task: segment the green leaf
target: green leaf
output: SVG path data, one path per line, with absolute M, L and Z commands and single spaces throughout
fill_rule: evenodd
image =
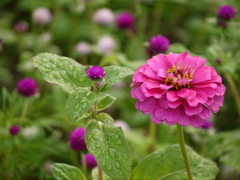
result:
M 60 163 L 56 163 L 50 167 L 52 167 L 52 169 L 54 177 L 58 180 L 87 180 L 87 179 L 81 171 L 77 168 L 76 167 L 65 164 Z
M 155 152 L 151 154 L 144 159 L 134 168 L 131 180 L 145 179 L 157 180 L 168 180 L 177 179 L 186 180 L 188 179 L 183 159 L 181 151 L 179 145 L 173 145 Z M 218 172 L 218 169 L 215 163 L 202 157 L 192 150 L 190 147 L 186 146 L 186 148 L 189 159 L 194 180 L 214 180 Z
M 100 111 L 105 109 L 112 105 L 116 99 L 117 98 L 109 94 L 105 94 L 105 95 L 99 98 L 97 104 L 97 110 Z
M 61 86 L 65 93 L 67 97 L 78 87 L 90 87 L 92 83 L 92 82 L 87 76 L 85 72 L 85 67 L 74 60 L 70 58 L 64 57 L 49 53 L 41 53 L 32 58 L 33 64 L 34 66 L 38 68 L 42 77 L 42 78 L 51 83 L 57 84 Z
M 131 157 L 130 150 L 126 141 L 121 127 L 114 127 L 113 122 L 106 118 L 103 118 L 99 121 L 92 119 L 87 126 L 85 133 L 85 139 L 88 150 L 93 154 L 95 158 L 98 163 L 106 173 L 108 175 L 112 178 L 117 180 L 118 179 L 120 180 L 125 179 L 129 179 L 131 174 Z
M 101 91 L 103 92 L 110 88 L 112 85 L 121 81 L 127 76 L 133 74 L 134 71 L 131 69 L 126 67 L 112 66 L 106 66 L 108 67 L 104 67 L 105 73 L 106 71 L 106 76 L 104 77 L 108 80 L 107 81 L 104 87 Z
M 98 180 L 98 168 L 97 167 L 93 169 L 92 172 L 92 179 L 94 180 Z M 112 180 L 112 178 L 110 178 L 104 171 L 103 173 L 103 180 Z
M 100 120 L 104 118 L 105 118 L 113 122 L 114 124 L 114 121 L 112 117 L 106 113 L 100 113 L 99 115 L 98 113 L 97 119 Z
M 89 113 L 84 114 L 88 109 L 93 103 L 93 102 L 97 100 L 98 96 L 99 96 L 97 92 L 91 91 L 90 88 L 83 88 L 79 87 L 81 88 L 77 88 L 69 97 L 66 103 L 65 111 L 66 113 L 67 121 L 71 124 L 76 122 L 76 120 L 79 120 L 80 117 L 81 119 L 90 115 Z M 77 118 L 78 116 L 79 118 Z M 81 117 L 82 116 L 84 117 Z
M 237 170 L 240 170 L 240 156 L 239 149 L 234 150 L 236 151 L 232 151 L 226 154 L 220 158 L 220 162 L 225 165 L 229 166 Z

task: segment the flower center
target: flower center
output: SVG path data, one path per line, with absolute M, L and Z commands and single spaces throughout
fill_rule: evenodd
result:
M 193 78 L 193 74 L 195 70 L 195 66 L 191 65 L 187 65 L 187 62 L 185 61 L 181 62 L 180 65 L 179 65 L 177 61 L 175 61 L 175 65 L 173 65 L 172 69 L 168 69 L 167 74 L 168 72 L 168 76 L 166 80 L 165 79 L 165 84 L 170 86 L 174 86 L 175 89 L 178 90 L 181 88 L 186 88 L 190 89 L 191 87 L 191 85 L 190 84 L 194 77 Z

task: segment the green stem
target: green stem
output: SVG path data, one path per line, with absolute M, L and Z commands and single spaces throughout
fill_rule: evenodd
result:
M 187 173 L 188 177 L 189 180 L 193 180 L 192 174 L 189 161 L 188 158 L 185 146 L 184 138 L 183 134 L 183 130 L 182 126 L 179 125 L 179 123 L 177 123 L 177 131 L 179 143 L 183 157 Z
M 103 180 L 103 173 L 102 169 L 100 165 L 98 165 L 98 180 Z
M 72 150 L 70 147 L 71 156 L 72 162 L 74 166 L 79 167 L 78 156 L 77 152 Z
M 25 98 L 24 106 L 23 109 L 20 122 L 20 126 L 21 126 L 26 115 L 28 107 L 29 99 L 30 98 Z
M 87 169 L 86 164 L 85 157 L 83 152 L 81 152 L 82 166 L 83 172 L 86 177 L 87 175 Z
M 149 129 L 149 133 L 151 140 L 151 145 L 150 150 L 151 152 L 155 151 L 156 147 L 155 148 L 156 134 L 157 128 L 157 124 L 153 123 L 150 119 Z
M 232 92 L 233 92 L 234 98 L 237 108 L 237 110 L 240 117 L 240 100 L 238 90 L 234 81 L 232 77 L 229 73 L 225 72 L 224 71 L 224 75 L 230 87 Z
M 224 62 L 225 62 L 225 58 L 224 55 L 225 57 L 224 53 L 225 55 L 224 50 L 224 44 L 225 42 L 224 33 L 222 29 L 221 34 L 221 61 Z

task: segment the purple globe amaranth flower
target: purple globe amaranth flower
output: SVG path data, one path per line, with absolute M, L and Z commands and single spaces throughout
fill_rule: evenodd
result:
M 52 18 L 51 12 L 46 8 L 42 7 L 35 9 L 33 13 L 33 20 L 38 24 L 44 25 L 50 23 L 50 22 Z
M 99 66 L 91 66 L 86 72 L 86 73 L 88 77 L 89 78 L 93 80 L 99 79 L 103 78 L 106 74 L 104 70 L 104 69 Z
M 149 41 L 150 46 L 154 52 L 155 51 L 157 53 L 161 53 L 167 51 L 169 47 L 170 43 L 168 39 L 165 37 L 161 35 L 155 35 L 157 36 L 153 36 Z
M 13 25 L 15 26 L 13 27 L 15 31 L 22 32 L 22 33 L 27 31 L 28 29 L 27 25 L 25 23 L 19 22 Z
M 34 79 L 29 78 L 27 77 L 28 78 L 23 78 L 23 79 L 19 81 L 17 88 L 19 93 L 24 96 L 27 97 L 33 96 L 37 91 L 38 87 Z
M 93 169 L 93 168 L 97 166 L 97 163 L 93 155 L 91 154 L 85 154 L 85 160 L 87 168 Z
M 117 18 L 116 22 L 119 29 L 133 28 L 133 27 L 135 20 L 134 16 L 131 13 L 127 12 L 121 12 L 117 17 Z
M 217 57 L 216 62 L 217 64 L 221 64 L 221 60 L 218 58 Z
M 217 14 L 220 19 L 225 20 L 229 20 L 235 17 L 235 11 L 233 7 L 226 5 L 222 6 L 221 6 L 218 11 Z
M 204 129 L 210 129 L 213 125 L 211 121 L 205 120 L 202 125 L 201 127 Z
M 87 149 L 84 137 L 85 133 L 85 128 L 80 128 L 82 127 L 78 128 L 77 128 L 72 131 L 69 136 L 69 144 L 74 151 L 78 151 Z
M 13 136 L 17 134 L 18 134 L 19 130 L 20 130 L 19 126 L 15 125 L 12 125 L 9 131 L 12 136 Z
M 222 28 L 227 28 L 227 23 L 225 22 L 223 22 L 217 19 L 216 21 L 217 25 L 224 27 Z

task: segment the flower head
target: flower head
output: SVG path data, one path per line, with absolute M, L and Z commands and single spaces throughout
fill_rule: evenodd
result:
M 115 44 L 114 40 L 110 37 L 109 36 L 105 36 L 101 38 L 98 42 L 98 47 L 104 54 L 108 54 L 112 51 L 115 46 Z
M 106 25 L 110 24 L 114 21 L 114 17 L 115 18 L 113 13 L 110 9 L 106 8 L 103 8 L 98 10 L 94 13 L 93 17 L 93 21 L 98 24 L 102 25 Z
M 70 133 L 69 138 L 69 144 L 74 151 L 78 151 L 87 149 L 84 137 L 85 133 L 85 128 L 77 128 L 75 129 Z
M 225 87 L 222 83 L 222 78 L 218 76 L 214 68 L 210 66 L 204 66 L 206 59 L 202 59 L 197 56 L 192 57 L 186 52 L 182 54 L 169 53 L 169 55 L 159 54 L 157 56 L 153 56 L 145 65 L 140 66 L 134 74 L 132 85 L 131 96 L 138 99 L 135 106 L 137 110 L 141 111 L 145 114 L 151 114 L 151 121 L 160 125 L 164 120 L 167 125 L 174 125 L 178 122 L 182 126 L 188 126 L 189 124 L 196 128 L 202 125 L 205 120 L 211 117 L 211 110 L 216 113 L 223 104 L 225 91 Z
M 26 32 L 28 28 L 26 24 L 21 22 L 19 22 L 13 25 L 15 26 L 13 27 L 15 31 L 22 32 Z
M 168 39 L 165 37 L 161 35 L 155 35 L 157 36 L 153 36 L 149 41 L 150 46 L 154 52 L 155 51 L 157 53 L 161 53 L 167 51 L 169 47 L 170 44 Z
M 85 160 L 87 168 L 93 169 L 93 168 L 97 166 L 97 163 L 93 155 L 91 154 L 85 154 Z
M 93 80 L 100 79 L 104 77 L 106 73 L 105 73 L 104 69 L 99 66 L 91 66 L 86 72 L 86 73 L 88 77 L 89 78 Z
M 19 126 L 15 125 L 12 125 L 9 131 L 12 136 L 13 136 L 17 134 L 18 134 L 19 130 L 20 130 Z
M 225 5 L 223 6 L 221 6 L 218 11 L 217 14 L 220 19 L 225 20 L 229 20 L 235 17 L 235 12 L 234 8 L 230 7 L 232 6 Z
M 35 94 L 37 91 L 38 87 L 34 79 L 28 78 L 29 77 L 25 78 L 24 78 L 18 82 L 18 87 L 17 85 L 18 92 L 22 95 L 26 97 L 29 97 L 35 95 Z
M 43 25 L 47 24 L 51 21 L 52 17 L 51 13 L 47 8 L 41 7 L 42 8 L 38 8 L 34 10 L 33 15 L 33 20 L 38 24 Z
M 210 129 L 213 125 L 211 121 L 205 120 L 202 125 L 201 127 L 204 129 Z
M 116 21 L 118 28 L 120 29 L 133 28 L 133 27 L 135 20 L 134 16 L 131 13 L 127 12 L 123 12 L 119 14 Z
M 79 42 L 76 46 L 75 48 L 78 54 L 83 55 L 88 55 L 91 51 L 90 45 L 88 43 L 84 42 Z
M 217 64 L 221 64 L 221 60 L 218 58 L 217 57 L 216 62 Z

